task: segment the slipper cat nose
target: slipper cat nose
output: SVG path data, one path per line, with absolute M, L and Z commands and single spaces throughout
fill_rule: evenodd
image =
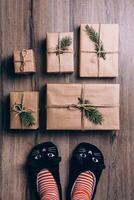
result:
M 90 149 L 88 152 L 88 155 L 93 155 L 93 153 Z

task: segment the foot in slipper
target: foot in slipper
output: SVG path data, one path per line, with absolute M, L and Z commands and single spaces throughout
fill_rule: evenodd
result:
M 29 155 L 27 160 L 26 167 L 31 184 L 34 191 L 38 196 L 40 199 L 41 200 L 60 200 L 62 199 L 61 188 L 59 173 L 59 163 L 61 160 L 61 158 L 59 156 L 57 146 L 50 142 L 45 142 L 34 147 L 31 151 Z
M 103 169 L 105 168 L 103 155 L 101 151 L 95 146 L 91 144 L 87 143 L 82 143 L 77 146 L 72 155 L 70 167 L 70 177 L 69 184 L 67 192 L 67 199 L 70 200 L 93 200 L 94 198 L 98 182 Z

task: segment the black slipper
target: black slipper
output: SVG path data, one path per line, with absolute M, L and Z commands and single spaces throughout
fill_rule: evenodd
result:
M 62 200 L 62 195 L 60 179 L 59 172 L 59 162 L 61 161 L 61 157 L 59 157 L 57 146 L 50 142 L 46 142 L 37 145 L 32 149 L 28 157 L 26 164 L 26 168 L 28 175 L 28 180 L 30 181 L 30 185 L 35 193 L 36 196 L 39 197 L 38 195 L 37 188 L 37 184 L 36 182 L 38 173 L 43 169 L 48 169 L 52 174 L 57 184 L 58 190 L 59 190 L 60 200 Z
M 69 200 L 71 199 L 71 195 L 74 184 L 78 176 L 83 172 L 89 171 L 94 175 L 95 179 L 95 183 L 93 192 L 92 196 L 92 200 L 94 199 L 95 194 L 97 186 L 99 180 L 103 169 L 105 168 L 104 159 L 102 152 L 95 146 L 91 144 L 87 143 L 80 143 L 75 149 L 73 152 L 70 164 L 70 169 L 69 184 L 67 190 L 67 199 Z

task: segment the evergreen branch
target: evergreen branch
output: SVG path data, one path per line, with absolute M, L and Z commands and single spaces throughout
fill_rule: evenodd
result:
M 104 46 L 101 40 L 100 39 L 99 34 L 94 30 L 92 26 L 89 27 L 89 25 L 86 25 L 85 28 L 85 30 L 89 38 L 92 42 L 94 42 L 95 47 L 95 51 L 96 51 L 98 57 L 102 57 L 105 61 L 106 57 L 106 54 L 104 48 Z
M 90 108 L 86 110 L 85 109 L 85 114 L 86 118 L 93 122 L 93 123 L 97 125 L 98 124 L 102 124 L 103 118 L 102 114 L 95 108 Z
M 56 48 L 57 49 L 64 51 L 69 49 L 68 48 L 72 43 L 72 38 L 68 36 L 66 36 L 62 38 L 59 42 Z
M 99 44 L 99 36 L 97 32 L 96 33 L 92 26 L 90 28 L 89 25 L 86 25 L 85 28 L 87 30 L 85 30 L 87 34 L 91 40 L 93 42 L 97 44 Z
M 20 115 L 21 121 L 22 119 L 22 124 L 24 124 L 24 126 L 29 127 L 35 125 L 35 119 L 32 114 L 31 112 L 22 112 Z
M 87 106 L 83 106 L 82 108 L 81 106 L 81 111 L 85 110 L 84 111 L 84 114 L 86 118 L 92 122 L 97 125 L 98 124 L 102 124 L 103 118 L 102 114 L 95 108 L 93 107 Z M 85 99 L 79 98 L 78 99 L 80 105 L 85 104 L 90 104 L 90 101 Z
M 35 125 L 35 119 L 33 115 L 32 116 L 32 111 L 30 110 L 25 109 L 25 107 L 21 104 L 16 104 L 15 106 L 17 111 L 18 111 L 19 116 L 23 125 L 27 127 L 29 127 Z

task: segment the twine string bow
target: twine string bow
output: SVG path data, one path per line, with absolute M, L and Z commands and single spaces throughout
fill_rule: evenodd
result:
M 21 101 L 22 102 L 18 103 L 15 102 L 12 108 L 12 111 L 16 113 L 15 117 L 16 115 L 16 117 L 19 116 L 20 116 L 21 124 L 21 128 L 23 124 L 23 120 L 22 119 L 21 114 L 26 113 L 31 113 L 35 112 L 31 109 L 28 109 L 24 107 L 24 95 L 23 93 L 21 97 Z
M 24 72 L 24 69 L 27 62 L 31 62 L 31 60 L 26 59 L 27 55 L 27 50 L 26 49 L 22 49 L 24 50 L 20 51 L 20 59 L 19 60 L 15 60 L 15 62 L 20 63 L 20 67 L 19 68 L 21 72 Z
M 77 110 L 77 109 L 81 111 L 81 130 L 84 131 L 84 124 L 85 110 L 90 111 L 88 110 L 92 107 L 95 107 L 90 103 L 86 103 L 88 104 L 83 103 L 84 102 L 85 98 L 84 99 L 85 89 L 85 85 L 82 85 L 81 89 L 81 93 L 80 98 L 82 102 L 82 103 L 73 104 L 69 105 L 68 108 L 69 110 L 73 111 Z
M 20 67 L 20 71 L 24 71 L 24 67 L 26 63 L 25 58 L 27 54 L 27 50 L 25 49 L 23 49 L 20 53 L 20 60 L 21 64 Z

